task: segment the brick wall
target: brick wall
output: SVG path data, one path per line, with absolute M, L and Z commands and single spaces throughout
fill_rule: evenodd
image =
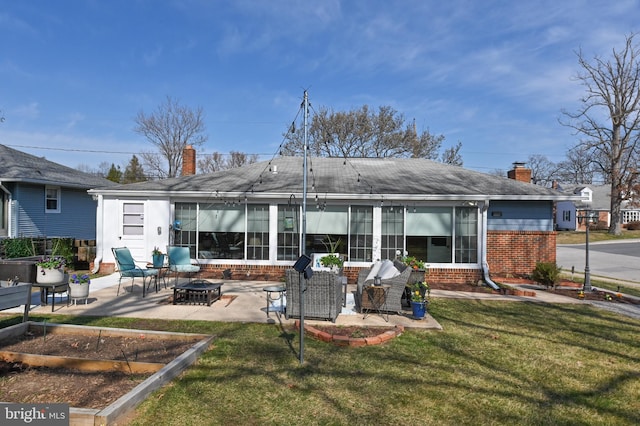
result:
M 531 274 L 537 262 L 556 262 L 556 232 L 530 231 L 489 231 L 487 237 L 487 260 L 491 275 L 522 274 Z

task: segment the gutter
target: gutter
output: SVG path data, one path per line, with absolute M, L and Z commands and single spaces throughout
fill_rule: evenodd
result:
M 483 278 L 486 284 L 495 290 L 500 290 L 499 286 L 491 280 L 489 270 L 489 266 L 487 260 L 487 213 L 489 205 L 489 200 L 485 200 L 482 209 L 482 223 L 484 242 L 481 246 L 482 248 L 482 268 Z

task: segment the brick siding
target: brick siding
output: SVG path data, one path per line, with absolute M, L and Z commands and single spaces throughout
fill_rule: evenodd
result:
M 529 274 L 533 271 L 537 262 L 556 262 L 556 232 L 530 231 L 489 231 L 487 237 L 487 260 L 491 275 L 503 275 L 512 274 L 516 275 Z

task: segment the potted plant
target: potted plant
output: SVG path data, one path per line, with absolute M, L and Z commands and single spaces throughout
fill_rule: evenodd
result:
M 420 260 L 413 256 L 406 256 L 402 258 L 402 262 L 413 270 L 423 270 L 425 269 L 425 265 L 424 261 Z
M 411 293 L 411 301 L 412 311 L 414 319 L 423 319 L 425 316 L 427 311 L 428 299 L 430 295 L 430 289 L 429 285 L 425 282 L 420 281 L 410 285 Z
M 344 262 L 340 256 L 336 254 L 329 254 L 320 258 L 320 263 L 325 267 L 329 267 L 332 271 L 336 272 L 342 267 Z
M 39 283 L 60 283 L 64 281 L 64 267 L 66 263 L 64 257 L 54 256 L 49 257 L 44 257 L 36 263 L 37 270 L 36 281 Z
M 85 304 L 89 294 L 90 282 L 90 276 L 87 274 L 77 275 L 79 274 L 72 274 L 69 281 L 69 285 L 68 289 L 69 293 L 69 298 L 75 301 L 78 299 L 85 299 Z
M 164 264 L 164 259 L 165 255 L 157 248 L 159 247 L 154 247 L 152 253 L 153 267 L 155 268 L 159 268 L 163 266 Z

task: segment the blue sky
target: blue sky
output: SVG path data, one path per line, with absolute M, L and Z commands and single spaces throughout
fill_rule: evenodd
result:
M 543 154 L 553 161 L 563 161 L 566 150 L 578 141 L 570 129 L 557 123 L 563 109 L 575 112 L 584 89 L 572 78 L 579 70 L 575 53 L 580 48 L 589 59 L 597 54 L 608 58 L 613 47 L 622 48 L 625 35 L 639 30 L 640 10 L 639 1 L 558 1 L 390 0 L 251 1 L 167 0 L 61 1 L 35 0 L 31 1 L 4 1 L 0 11 L 0 109 L 6 121 L 0 124 L 0 143 L 74 168 L 82 164 L 96 169 L 101 161 L 125 166 L 133 154 L 151 148 L 146 140 L 132 131 L 137 112 L 152 113 L 169 95 L 188 107 L 203 109 L 209 140 L 199 153 L 240 151 L 271 159 L 282 142 L 282 135 L 296 116 L 305 88 L 314 110 L 322 106 L 339 110 L 390 105 L 423 130 L 445 135 L 445 148 L 461 141 L 465 168 L 486 172 L 509 169 L 513 161 L 525 161 L 530 154 Z

